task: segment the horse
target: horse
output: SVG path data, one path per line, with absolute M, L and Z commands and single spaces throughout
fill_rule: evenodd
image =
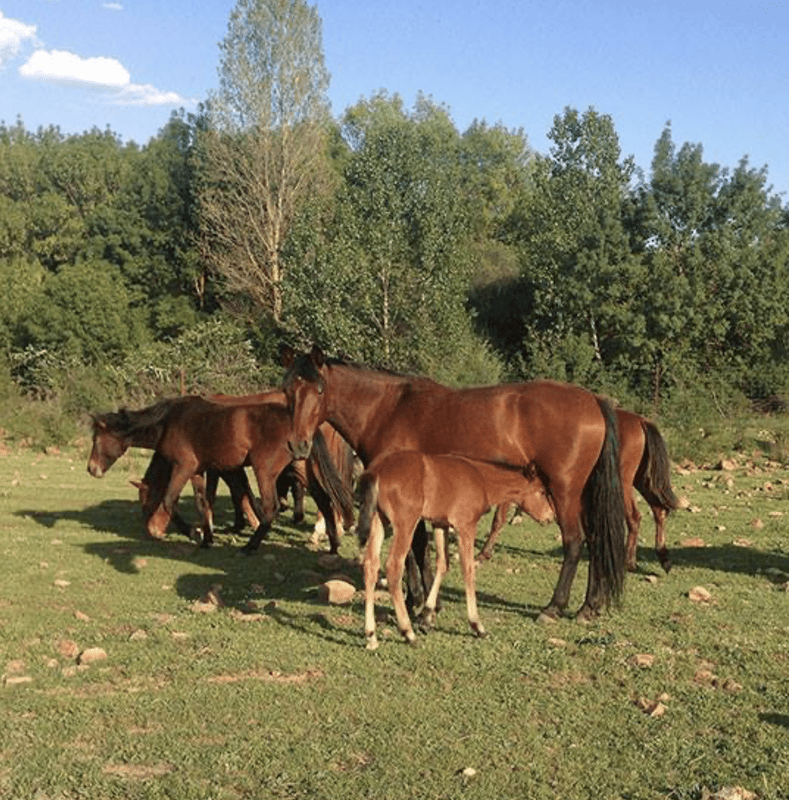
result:
M 655 525 L 655 551 L 663 569 L 667 574 L 672 566 L 665 540 L 665 520 L 671 512 L 676 509 L 678 502 L 671 486 L 670 461 L 665 441 L 654 423 L 639 415 L 621 408 L 615 410 L 618 425 L 622 481 L 625 493 L 627 536 L 625 563 L 627 571 L 636 572 L 636 549 L 642 516 L 637 505 L 633 489 L 640 493 L 650 507 Z M 479 555 L 478 560 L 490 559 L 495 542 L 505 522 L 510 504 L 503 504 L 497 508 L 488 537 Z
M 458 538 L 461 567 L 463 571 L 469 624 L 474 634 L 480 637 L 486 635 L 477 610 L 473 551 L 479 518 L 494 505 L 514 501 L 524 506 L 537 521 L 553 519 L 553 510 L 542 482 L 532 471 L 526 473 L 520 468 L 473 460 L 453 455 L 428 455 L 412 451 L 398 451 L 377 459 L 360 477 L 359 486 L 362 502 L 357 529 L 360 545 L 366 545 L 363 562 L 365 582 L 365 632 L 368 650 L 378 647 L 374 609 L 375 586 L 380 564 L 380 552 L 384 534 L 382 518 L 388 520 L 393 532 L 386 565 L 386 576 L 400 631 L 407 643 L 414 643 L 416 639 L 406 608 L 402 590 L 403 572 L 415 529 L 422 518 L 434 524 L 436 543 L 436 573 L 426 604 L 428 623 L 433 623 L 440 585 L 448 566 L 445 551 L 445 534 L 449 526 L 454 528 Z
M 293 460 L 286 446 L 291 421 L 282 395 L 274 393 L 262 401 L 259 395 L 246 399 L 236 398 L 231 402 L 215 402 L 200 396 L 185 396 L 167 399 L 136 412 L 126 410 L 94 419 L 94 444 L 88 464 L 89 471 L 98 477 L 133 441 L 152 448 L 172 466 L 166 486 L 148 494 L 159 503 L 146 512 L 172 514 L 179 494 L 187 481 L 211 468 L 223 471 L 251 466 L 255 473 L 261 495 L 260 520 L 251 539 L 242 549 L 247 553 L 253 552 L 267 535 L 278 508 L 276 479 Z M 316 478 L 330 503 L 342 509 L 346 518 L 352 520 L 352 498 L 349 487 L 343 483 L 331 458 L 324 437 L 318 432 L 315 459 L 310 455 Z M 331 552 L 337 552 L 339 541 L 336 532 L 329 529 Z
M 328 357 L 315 345 L 309 353 L 298 353 L 286 346 L 281 352 L 285 373 L 282 385 L 293 420 L 288 445 L 292 455 L 302 457 L 308 453 L 318 424 L 328 420 L 349 443 L 367 468 L 375 459 L 396 451 L 411 450 L 431 455 L 450 454 L 534 470 L 548 491 L 562 535 L 564 556 L 555 591 L 539 617 L 550 621 L 565 613 L 585 538 L 588 545 L 590 561 L 585 599 L 577 615 L 584 620 L 598 615 L 603 607 L 620 599 L 624 582 L 624 549 L 625 507 L 619 467 L 619 445 L 616 418 L 610 401 L 574 385 L 545 380 L 452 390 L 428 378 L 407 377 Z
M 305 462 L 297 461 L 287 466 L 277 479 L 278 509 L 283 509 L 282 494 L 293 485 L 295 497 L 302 497 L 300 504 L 297 498 L 293 522 L 299 523 L 303 517 L 303 497 L 306 489 L 314 499 L 318 509 L 321 532 L 328 535 L 330 546 L 339 542 L 344 528 L 353 524 L 353 515 L 347 507 L 343 508 L 338 507 L 323 487 L 325 479 L 316 460 L 311 457 Z M 149 534 L 159 538 L 171 519 L 161 503 L 172 473 L 172 465 L 156 452 L 143 480 L 131 482 L 138 488 L 139 499 Z M 322 431 L 331 460 L 340 474 L 342 485 L 350 487 L 353 482 L 353 463 L 348 454 L 348 446 L 330 426 L 326 425 Z M 210 515 L 216 493 L 216 480 L 211 484 L 211 476 L 220 474 L 213 470 L 208 470 L 205 481 L 199 474 L 192 477 L 196 501 L 203 519 Z M 151 470 L 156 461 L 162 462 L 165 468 Z M 233 495 L 233 486 L 229 484 L 234 503 L 238 509 L 238 501 Z M 316 522 L 315 533 L 316 541 L 319 534 L 319 523 Z M 203 538 L 203 546 L 209 546 L 212 540 Z M 175 514 L 172 521 L 178 525 Z M 192 533 L 187 526 L 186 535 Z M 257 524 L 251 522 L 255 529 Z

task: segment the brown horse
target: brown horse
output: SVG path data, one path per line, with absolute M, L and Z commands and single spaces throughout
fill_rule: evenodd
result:
M 366 544 L 364 559 L 365 591 L 365 631 L 368 649 L 377 649 L 374 608 L 375 585 L 380 565 L 380 553 L 383 537 L 382 517 L 390 523 L 393 533 L 386 565 L 387 580 L 401 634 L 410 644 L 416 640 L 407 611 L 402 590 L 403 571 L 414 533 L 421 518 L 434 523 L 436 534 L 436 573 L 426 604 L 428 622 L 433 622 L 441 581 L 448 567 L 445 552 L 445 532 L 450 525 L 454 528 L 458 537 L 461 567 L 463 571 L 469 623 L 475 635 L 484 636 L 485 632 L 479 619 L 476 598 L 473 551 L 479 518 L 495 504 L 514 501 L 524 506 L 539 521 L 553 518 L 553 510 L 541 481 L 532 474 L 527 477 L 521 469 L 448 455 L 427 455 L 411 451 L 400 451 L 378 459 L 362 474 L 359 484 L 362 502 L 357 531 L 361 545 Z
M 655 550 L 659 561 L 666 573 L 670 572 L 671 564 L 665 541 L 665 519 L 677 506 L 677 499 L 671 487 L 670 461 L 665 442 L 654 423 L 635 413 L 617 408 L 616 413 L 620 443 L 621 475 L 625 493 L 626 518 L 628 533 L 626 551 L 626 568 L 631 572 L 636 571 L 636 549 L 642 515 L 638 508 L 633 490 L 638 490 L 650 507 L 655 524 Z M 489 559 L 496 540 L 505 521 L 510 503 L 498 507 L 487 539 L 479 555 L 479 559 Z
M 211 401 L 200 396 L 184 396 L 161 401 L 146 409 L 94 421 L 94 445 L 87 468 L 94 475 L 102 475 L 108 458 L 118 458 L 135 430 L 173 467 L 159 504 L 166 514 L 171 515 L 178 497 L 186 482 L 207 469 L 229 470 L 251 466 L 256 476 L 261 497 L 261 519 L 252 537 L 243 550 L 248 553 L 255 551 L 267 533 L 279 507 L 275 480 L 293 460 L 287 448 L 291 420 L 281 395 L 275 392 L 271 400 L 263 401 L 257 396 L 245 401 L 240 397 L 231 403 Z M 352 498 L 349 487 L 343 483 L 331 458 L 322 435 L 318 432 L 314 466 L 327 495 L 349 518 L 352 513 Z M 331 548 L 334 553 L 340 543 L 330 530 Z M 118 426 L 119 418 L 125 418 L 126 426 Z
M 566 609 L 585 537 L 590 557 L 586 596 L 579 613 L 583 618 L 597 615 L 602 607 L 620 596 L 623 587 L 625 510 L 620 476 L 616 417 L 609 402 L 577 386 L 546 381 L 452 390 L 429 379 L 400 376 L 326 357 L 317 346 L 310 353 L 297 354 L 289 348 L 283 349 L 283 364 L 288 368 L 282 384 L 294 419 L 289 444 L 293 455 L 306 456 L 317 425 L 328 420 L 350 444 L 367 468 L 376 458 L 406 449 L 433 455 L 448 454 L 535 470 L 551 497 L 562 536 L 564 556 L 556 588 L 542 616 L 554 619 Z

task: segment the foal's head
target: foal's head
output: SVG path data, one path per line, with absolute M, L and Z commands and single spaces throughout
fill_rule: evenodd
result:
M 93 417 L 93 431 L 92 448 L 88 459 L 87 470 L 93 476 L 98 478 L 102 477 L 118 458 L 124 454 L 129 446 L 125 438 L 114 431 L 112 427 L 108 424 L 107 415 Z

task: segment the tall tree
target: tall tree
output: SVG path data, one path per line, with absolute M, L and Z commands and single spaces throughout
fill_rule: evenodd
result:
M 548 137 L 553 143 L 549 157 L 539 158 L 534 168 L 532 189 L 524 194 L 513 229 L 520 246 L 522 274 L 533 305 L 523 349 L 528 362 L 522 367 L 526 373 L 547 373 L 556 377 L 591 384 L 598 382 L 601 371 L 615 363 L 621 367 L 627 364 L 633 339 L 642 333 L 632 314 L 632 304 L 639 278 L 639 264 L 632 256 L 623 220 L 623 208 L 627 199 L 634 166 L 632 158 L 622 158 L 612 119 L 591 108 L 582 114 L 568 107 L 562 116 L 556 116 Z
M 235 291 L 250 298 L 258 309 L 265 309 L 278 324 L 282 317 L 283 248 L 300 205 L 324 189 L 328 178 L 325 163 L 329 103 L 327 96 L 329 76 L 324 64 L 321 21 L 316 7 L 301 0 L 239 0 L 230 16 L 227 34 L 221 44 L 220 85 L 209 101 L 210 124 L 202 139 L 204 159 L 200 199 L 204 255 Z

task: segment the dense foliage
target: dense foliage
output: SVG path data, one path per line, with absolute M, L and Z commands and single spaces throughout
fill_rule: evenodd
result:
M 55 127 L 29 132 L 22 123 L 0 125 L 0 277 L 5 295 L 0 312 L 0 382 L 5 397 L 23 395 L 67 408 L 71 414 L 168 392 L 218 388 L 240 391 L 277 381 L 276 351 L 280 338 L 301 344 L 318 341 L 329 351 L 457 384 L 550 376 L 611 392 L 629 405 L 652 411 L 710 403 L 729 408 L 734 398 L 782 403 L 789 392 L 786 309 L 789 299 L 789 210 L 771 189 L 766 168 L 752 168 L 745 157 L 734 169 L 704 162 L 702 144 L 674 144 L 669 123 L 659 136 L 648 175 L 621 152 L 612 117 L 595 110 L 566 109 L 553 120 L 549 153 L 533 153 L 523 131 L 478 121 L 461 133 L 445 107 L 421 96 L 409 110 L 398 96 L 379 92 L 331 119 L 325 112 L 320 20 L 307 15 L 317 60 L 296 65 L 316 76 L 317 98 L 311 117 L 302 99 L 294 116 L 234 128 L 217 124 L 220 98 L 249 76 L 224 75 L 222 91 L 194 116 L 179 112 L 144 146 L 124 142 L 109 130 L 66 136 Z M 247 192 L 243 182 L 258 180 L 239 166 L 271 158 L 290 183 L 262 174 L 258 197 Z M 301 163 L 295 143 L 303 134 L 322 154 L 308 166 L 310 191 L 297 193 Z M 232 270 L 237 269 L 256 285 L 255 268 L 267 285 L 243 287 Z M 220 155 L 239 168 L 232 173 L 216 160 Z M 234 239 L 221 238 L 218 219 Z

